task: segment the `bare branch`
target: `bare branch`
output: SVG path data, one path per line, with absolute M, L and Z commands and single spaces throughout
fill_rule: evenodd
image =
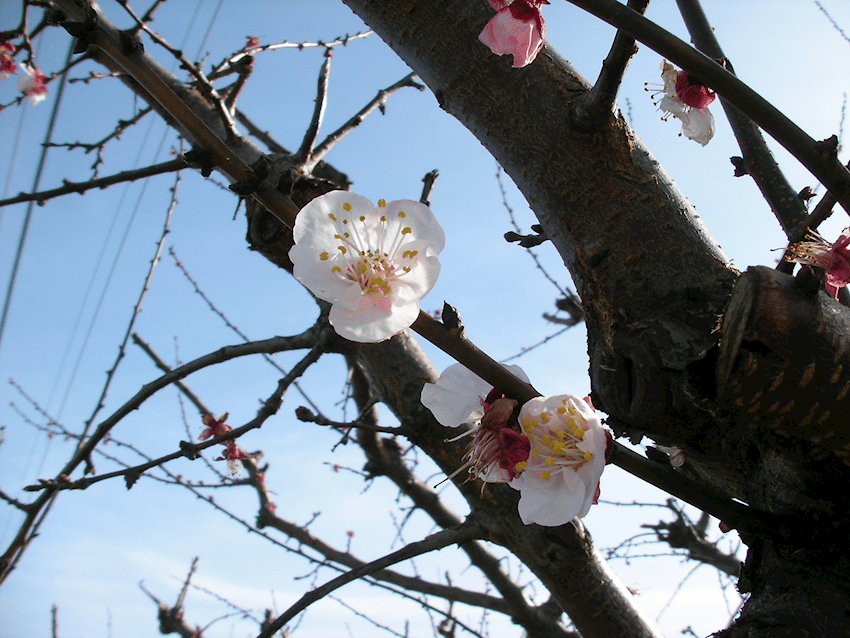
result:
M 34 201 L 41 205 L 46 201 L 50 199 L 72 193 L 84 194 L 88 190 L 95 188 L 103 189 L 114 184 L 136 180 L 171 172 L 178 171 L 188 166 L 182 157 L 144 168 L 125 171 L 109 176 L 82 182 L 73 182 L 65 180 L 65 186 L 54 189 L 30 194 L 22 193 L 14 197 L 0 201 L 0 207 L 30 201 Z
M 804 223 L 807 215 L 805 205 L 785 177 L 757 127 L 752 120 L 727 101 L 726 96 L 720 95 L 721 102 L 743 155 L 742 168 L 752 177 L 791 242 L 799 235 L 799 229 Z M 723 65 L 730 73 L 734 73 L 731 63 L 725 56 L 719 43 L 698 0 L 676 0 L 691 37 L 698 50 L 715 59 L 723 61 Z
M 378 92 L 375 98 L 365 106 L 361 110 L 338 129 L 327 136 L 313 151 L 303 165 L 304 171 L 309 173 L 324 156 L 343 138 L 360 124 L 373 111 L 377 108 L 383 112 L 389 96 L 400 89 L 406 87 L 414 87 L 423 92 L 425 87 L 416 81 L 416 75 L 411 73 L 392 85 Z
M 631 59 L 638 50 L 634 38 L 618 30 L 608 55 L 604 61 L 598 78 L 592 89 L 574 103 L 571 112 L 571 123 L 580 130 L 590 131 L 612 115 L 618 90 L 624 74 Z M 650 0 L 628 0 L 627 6 L 644 15 Z
M 328 48 L 325 52 L 325 58 L 320 71 L 317 83 L 317 92 L 313 114 L 309 125 L 306 131 L 301 146 L 293 158 L 294 164 L 303 165 L 310 157 L 315 145 L 322 122 L 327 101 L 328 84 L 332 57 L 332 50 Z
M 838 160 L 837 156 L 811 137 L 765 99 L 723 67 L 636 12 L 626 8 L 615 0 L 567 0 L 570 2 L 631 35 L 644 44 L 681 67 L 693 72 L 705 85 L 710 87 L 764 130 L 783 146 L 829 189 L 834 191 L 843 208 L 850 213 L 850 174 Z
M 346 573 L 307 593 L 259 634 L 256 638 L 270 638 L 290 620 L 309 606 L 343 585 L 383 569 L 399 562 L 455 544 L 459 545 L 479 537 L 482 531 L 479 525 L 469 519 L 458 527 L 439 531 L 421 541 L 412 543 L 398 551 Z

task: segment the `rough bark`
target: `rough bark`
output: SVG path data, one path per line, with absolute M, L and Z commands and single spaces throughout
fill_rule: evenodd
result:
M 680 191 L 621 118 L 615 115 L 593 132 L 573 130 L 569 106 L 588 91 L 587 81 L 548 47 L 535 63 L 519 71 L 476 41 L 492 10 L 484 0 L 408 0 L 404 2 L 345 0 L 429 84 L 443 108 L 460 120 L 490 151 L 519 186 L 572 273 L 586 310 L 594 401 L 634 437 L 649 432 L 657 441 L 685 446 L 691 472 L 751 504 L 782 516 L 785 523 L 769 538 L 745 538 L 751 547 L 741 585 L 752 594 L 740 619 L 723 637 L 838 635 L 846 633 L 848 610 L 847 508 L 836 487 L 849 477 L 842 453 L 847 449 L 844 360 L 848 333 L 845 312 L 807 285 L 755 271 L 738 285 L 722 333 L 717 328 L 737 276 Z M 545 583 L 584 636 L 651 636 L 651 629 L 593 551 L 591 540 L 580 524 L 551 529 L 522 525 L 516 514 L 516 492 L 502 485 L 487 489 L 469 483 L 461 488 L 471 507 L 489 520 L 492 540 L 509 548 Z M 445 432 L 419 404 L 419 390 L 435 373 L 409 334 L 386 343 L 349 349 L 376 396 L 400 416 L 413 440 L 445 470 L 454 470 L 461 455 L 458 446 L 444 445 Z M 261 207 L 251 206 L 249 239 L 269 258 L 286 268 L 287 232 L 269 220 Z M 156 70 L 222 140 L 226 137 L 210 104 L 160 70 Z M 327 184 L 293 182 L 293 199 L 324 191 Z M 239 141 L 237 155 L 250 164 L 261 155 L 257 147 Z M 127 81 L 144 99 L 151 97 L 142 85 Z M 782 414 L 783 404 L 780 391 L 795 403 Z M 161 114 L 179 129 L 180 124 L 164 109 Z M 285 172 L 287 159 L 282 158 L 277 175 Z
M 842 308 L 793 280 L 756 286 L 746 277 L 737 291 L 744 313 L 732 308 L 724 333 L 723 356 L 717 370 L 719 323 L 737 276 L 677 188 L 620 118 L 615 117 L 590 134 L 572 129 L 569 105 L 588 90 L 588 84 L 548 46 L 532 66 L 517 70 L 475 41 L 492 12 L 487 3 L 456 0 L 413 0 L 403 3 L 345 0 L 411 67 L 434 92 L 443 108 L 463 123 L 482 142 L 517 183 L 572 273 L 586 310 L 594 401 L 623 425 L 622 432 L 638 438 L 642 433 L 686 447 L 689 472 L 756 506 L 778 515 L 782 523 L 768 538 L 744 537 L 751 547 L 741 584 L 752 595 L 740 618 L 723 636 L 845 635 L 847 624 L 847 508 L 836 488 L 849 474 L 842 460 L 847 436 L 844 361 L 848 336 Z M 735 327 L 746 336 L 733 348 Z M 513 544 L 503 524 L 503 543 Z M 522 546 L 534 547 L 526 535 Z

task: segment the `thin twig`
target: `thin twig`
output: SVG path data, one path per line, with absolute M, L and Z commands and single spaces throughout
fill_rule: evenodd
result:
M 398 551 L 358 568 L 345 573 L 323 585 L 307 593 L 258 635 L 257 638 L 270 638 L 289 621 L 310 605 L 342 586 L 353 581 L 402 561 L 455 544 L 459 545 L 480 537 L 482 532 L 480 525 L 468 520 L 457 527 L 439 531 L 423 540 L 410 544 Z
M 119 348 L 119 352 L 113 365 L 107 373 L 107 378 L 100 396 L 90 417 L 85 423 L 83 432 L 80 441 L 81 446 L 86 435 L 98 414 L 105 404 L 105 399 L 108 393 L 112 381 L 120 363 L 126 354 L 126 347 L 132 333 L 135 322 L 140 313 L 142 304 L 147 294 L 155 271 L 160 259 L 165 240 L 169 232 L 173 212 L 177 204 L 177 193 L 181 179 L 181 173 L 178 171 L 174 186 L 171 190 L 172 196 L 166 215 L 161 236 L 157 244 L 155 253 L 150 262 L 150 266 L 137 301 L 133 309 L 130 320 Z
M 327 102 L 328 87 L 332 56 L 332 49 L 327 49 L 325 53 L 325 59 L 322 65 L 317 82 L 317 92 L 313 114 L 309 125 L 306 131 L 301 145 L 293 158 L 295 164 L 302 165 L 309 159 L 319 134 Z
M 743 157 L 743 167 L 752 177 L 780 224 L 789 240 L 793 240 L 807 215 L 805 206 L 782 172 L 759 130 L 752 120 L 728 102 L 725 95 L 721 95 L 721 102 L 739 146 Z M 731 62 L 726 58 L 718 41 L 698 0 L 677 0 L 678 6 L 695 46 L 705 54 L 717 60 L 723 60 L 726 69 L 734 74 Z
M 384 111 L 388 97 L 403 87 L 412 87 L 424 92 L 425 87 L 416 81 L 417 75 L 411 73 L 392 85 L 383 89 L 365 106 L 354 116 L 334 132 L 330 133 L 312 152 L 303 165 L 304 172 L 310 173 L 318 162 L 342 139 L 364 121 L 367 116 L 377 108 Z
M 75 193 L 83 194 L 89 190 L 96 188 L 103 189 L 112 185 L 181 170 L 188 166 L 182 157 L 144 168 L 125 171 L 109 176 L 82 182 L 72 182 L 65 179 L 64 186 L 51 190 L 28 194 L 22 193 L 14 197 L 0 201 L 0 207 L 30 201 L 35 201 L 40 205 L 50 199 L 68 194 Z

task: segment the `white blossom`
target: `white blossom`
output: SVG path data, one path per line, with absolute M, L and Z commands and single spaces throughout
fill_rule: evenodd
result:
M 421 203 L 410 200 L 379 201 L 377 207 L 364 197 L 345 191 L 334 191 L 314 199 L 299 212 L 293 230 L 295 245 L 288 254 L 294 265 L 294 276 L 316 296 L 332 303 L 329 319 L 337 333 L 348 340 L 360 342 L 381 342 L 409 327 L 419 315 L 419 302 L 434 286 L 440 271 L 438 256 L 444 246 L 444 233 L 430 209 Z

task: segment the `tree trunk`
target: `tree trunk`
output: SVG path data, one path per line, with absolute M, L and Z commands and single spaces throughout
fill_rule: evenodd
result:
M 847 479 L 847 388 L 850 380 L 844 366 L 848 340 L 846 310 L 804 281 L 777 274 L 743 279 L 721 337 L 718 327 L 737 275 L 675 185 L 616 113 L 596 130 L 582 133 L 571 126 L 571 106 L 590 88 L 574 69 L 547 46 L 532 65 L 518 70 L 476 40 L 493 11 L 487 3 L 464 0 L 412 0 L 404 2 L 344 0 L 433 90 L 441 106 L 465 125 L 497 159 L 520 188 L 572 274 L 586 311 L 594 402 L 611 416 L 616 431 L 639 439 L 641 434 L 686 448 L 689 472 L 755 507 L 771 512 L 782 522 L 769 538 L 743 536 L 750 548 L 740 587 L 752 594 L 741 615 L 723 636 L 835 636 L 848 634 L 848 507 L 834 486 Z M 570 609 L 568 597 L 581 598 L 585 592 L 555 589 L 562 605 Z M 534 547 L 526 538 L 520 546 L 501 540 L 522 556 L 524 547 Z

